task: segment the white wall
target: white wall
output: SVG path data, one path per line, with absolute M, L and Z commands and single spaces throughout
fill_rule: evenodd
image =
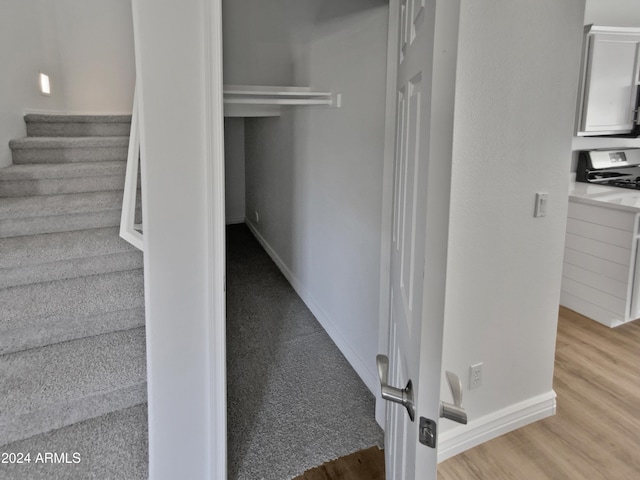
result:
M 293 57 L 291 39 L 291 25 L 300 20 L 298 2 L 243 0 L 223 0 L 223 41 L 224 51 L 223 76 L 225 84 L 260 85 L 289 85 L 293 80 Z
M 137 67 L 141 87 L 140 108 L 143 196 L 146 328 L 147 343 L 150 478 L 157 480 L 183 478 L 202 479 L 225 478 L 226 452 L 224 305 L 224 231 L 222 89 L 220 19 L 215 16 L 220 4 L 215 0 L 176 2 L 172 0 L 134 0 Z
M 243 0 L 223 0 L 223 76 L 225 84 L 293 86 L 294 43 L 292 38 L 295 25 L 305 24 L 304 2 L 295 2 Z M 240 217 L 244 218 L 244 202 L 245 190 L 244 177 L 239 174 L 244 171 L 244 120 L 239 118 L 229 118 L 225 123 L 225 146 L 227 221 L 235 224 Z
M 9 165 L 12 161 L 8 143 L 10 139 L 25 136 L 26 128 L 22 117 L 25 110 L 33 111 L 111 113 L 131 112 L 135 75 L 131 13 L 131 0 L 26 0 L 22 1 L 0 0 L 0 61 L 4 69 L 0 79 L 0 167 Z M 50 75 L 52 94 L 48 97 L 39 94 L 37 74 L 41 71 Z
M 245 218 L 245 141 L 244 118 L 225 118 L 224 125 L 225 130 L 224 134 L 225 160 L 225 215 L 227 224 L 243 223 Z
M 640 27 L 640 6 L 637 0 L 586 0 L 586 4 L 584 20 L 584 25 L 594 24 L 600 26 Z M 640 138 L 633 139 L 604 137 L 597 138 L 591 137 L 577 137 L 573 137 L 572 149 L 575 151 L 591 149 L 616 148 L 640 148 Z M 577 165 L 577 153 L 573 153 L 571 165 L 571 172 L 575 172 Z
M 26 127 L 23 120 L 23 111 L 25 107 L 44 109 L 61 109 L 64 103 L 64 98 L 60 88 L 61 84 L 59 65 L 59 57 L 56 38 L 57 34 L 50 21 L 55 12 L 52 4 L 46 0 L 26 0 L 22 1 L 0 0 L 0 63 L 2 70 L 0 77 L 0 167 L 11 164 L 11 153 L 8 145 L 9 139 L 26 136 Z M 38 76 L 40 71 L 49 74 L 52 88 L 51 96 L 44 96 L 39 93 Z
M 61 70 L 64 76 L 62 87 L 64 92 L 66 110 L 76 112 L 114 113 L 130 113 L 132 109 L 133 93 L 135 82 L 135 70 L 131 8 L 131 0 L 55 0 L 55 17 L 50 20 L 56 21 Z
M 294 286 L 372 391 L 379 390 L 374 358 L 378 348 L 380 249 L 387 28 L 388 8 L 377 1 L 359 3 L 360 10 L 354 12 L 351 6 L 315 3 L 317 17 L 297 36 L 300 43 L 296 53 L 296 81 L 343 94 L 343 107 L 338 109 L 303 107 L 288 110 L 278 119 L 246 119 L 246 142 L 247 218 L 280 260 Z M 254 222 L 257 209 L 260 221 Z
M 516 2 L 512 1 L 462 2 L 456 94 L 450 228 L 443 368 L 458 373 L 464 384 L 464 405 L 470 418 L 467 427 L 441 420 L 440 452 L 441 459 L 491 437 L 553 412 L 552 381 L 569 178 L 567 163 L 571 149 L 582 32 L 584 0 Z M 468 391 L 469 365 L 484 362 L 483 387 Z M 548 216 L 533 218 L 535 192 L 549 192 Z M 443 379 L 442 398 L 450 401 L 452 395 Z
M 640 27 L 640 7 L 637 0 L 586 0 L 584 23 L 585 25 L 592 24 L 603 26 Z

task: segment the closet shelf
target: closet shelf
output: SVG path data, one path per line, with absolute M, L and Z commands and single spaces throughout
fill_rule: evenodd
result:
M 340 107 L 341 95 L 322 91 L 314 91 L 309 87 L 254 86 L 234 85 L 224 85 L 223 90 L 226 117 L 257 117 L 280 116 L 282 106 L 311 106 L 320 105 L 332 107 Z

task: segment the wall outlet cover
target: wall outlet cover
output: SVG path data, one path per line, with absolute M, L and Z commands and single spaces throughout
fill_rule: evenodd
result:
M 481 387 L 482 383 L 482 371 L 483 363 L 481 362 L 470 366 L 469 373 L 469 389 L 472 390 Z

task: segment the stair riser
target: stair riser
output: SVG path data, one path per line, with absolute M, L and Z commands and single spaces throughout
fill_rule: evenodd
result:
M 0 181 L 0 197 L 17 197 L 90 192 L 121 190 L 124 188 L 124 175 L 115 175 L 111 176 L 98 176 L 75 178 L 45 179 L 23 180 Z
M 126 161 L 128 153 L 128 147 L 103 147 L 81 148 L 28 148 L 12 149 L 13 164 L 65 163 L 86 162 L 113 161 Z
M 19 329 L 12 329 L 2 332 L 0 339 L 0 355 L 2 355 L 64 342 L 141 327 L 145 326 L 144 308 L 138 308 L 79 318 L 55 318 Z M 46 335 L 42 334 L 46 328 Z
M 118 226 L 110 228 L 58 233 L 5 239 L 0 240 L 0 251 L 4 253 L 0 257 L 0 269 L 6 269 L 21 268 L 79 259 L 137 252 L 141 255 L 143 254 L 120 238 Z
M 92 123 L 81 123 L 75 122 L 63 123 L 31 122 L 27 124 L 27 135 L 33 137 L 70 137 L 93 136 L 129 136 L 131 127 L 130 123 L 120 123 L 110 122 L 100 123 L 96 122 Z
M 0 288 L 7 288 L 17 286 L 93 275 L 138 269 L 143 268 L 143 259 L 140 251 L 129 252 L 75 259 L 21 267 L 7 268 L 0 269 Z
M 138 405 L 147 402 L 147 385 L 145 381 L 122 388 L 114 392 L 106 392 L 52 406 L 37 411 L 8 418 L 0 417 L 0 445 L 4 445 L 42 433 L 47 432 L 106 414 Z
M 144 307 L 143 290 L 143 275 L 141 270 L 130 270 L 86 277 L 82 277 L 0 289 L 0 304 L 4 306 L 0 311 L 0 331 L 8 331 L 15 327 L 21 329 L 35 327 L 60 319 L 81 318 L 87 316 L 101 315 L 114 311 L 125 310 Z
M 2 355 L 42 347 L 58 349 L 63 347 L 55 344 L 110 333 L 119 332 L 144 325 L 145 319 L 142 269 L 124 271 L 108 272 L 98 275 L 72 278 L 0 289 L 0 302 L 4 307 L 0 312 L 0 362 L 4 361 Z
M 120 224 L 121 210 L 117 209 L 98 212 L 92 212 L 52 216 L 9 219 L 2 220 L 0 223 L 0 238 L 5 238 L 46 233 L 53 233 L 98 228 L 118 226 Z
M 8 354 L 0 356 L 0 444 L 4 444 L 140 403 L 146 400 L 146 361 L 144 328 L 133 328 Z

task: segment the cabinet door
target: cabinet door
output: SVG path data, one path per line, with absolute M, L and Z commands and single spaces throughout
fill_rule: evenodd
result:
M 633 129 L 638 87 L 638 73 L 640 53 L 640 35 L 602 34 L 588 35 L 587 62 L 582 114 L 579 135 L 596 135 L 622 133 L 628 133 Z

